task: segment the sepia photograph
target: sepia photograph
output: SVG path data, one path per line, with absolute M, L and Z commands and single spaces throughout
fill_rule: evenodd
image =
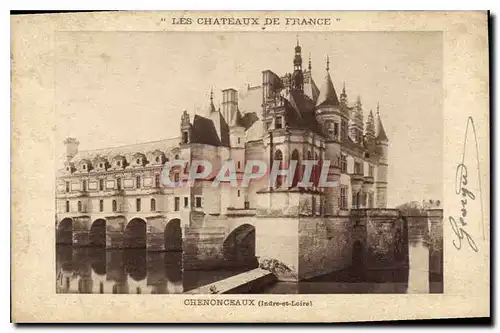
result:
M 179 32 L 57 31 L 54 36 L 55 190 L 54 196 L 55 214 L 55 292 L 62 294 L 441 294 L 447 289 L 443 282 L 443 131 L 443 35 L 441 31 L 373 32 L 365 31 L 271 32 L 191 31 Z

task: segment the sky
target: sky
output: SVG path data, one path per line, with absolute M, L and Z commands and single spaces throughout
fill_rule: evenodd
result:
M 95 149 L 169 138 L 179 135 L 180 116 L 183 110 L 204 115 L 209 102 L 210 90 L 214 89 L 214 103 L 219 106 L 222 89 L 259 85 L 263 70 L 269 69 L 281 75 L 293 70 L 293 59 L 297 33 L 251 32 L 226 33 L 206 32 L 61 32 L 56 35 L 56 69 L 55 96 L 57 157 L 64 153 L 63 139 L 73 136 L 79 140 L 81 150 Z M 407 202 L 428 199 L 442 199 L 443 109 L 443 76 L 442 35 L 438 32 L 316 32 L 298 34 L 305 68 L 310 54 L 314 79 L 320 89 L 325 75 L 326 55 L 330 57 L 330 73 L 338 94 L 344 81 L 350 103 L 360 94 L 364 109 L 365 121 L 370 109 L 376 110 L 376 105 L 380 102 L 380 113 L 389 141 L 388 205 L 392 207 Z

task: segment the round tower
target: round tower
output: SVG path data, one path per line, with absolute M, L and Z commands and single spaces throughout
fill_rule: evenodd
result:
M 325 136 L 325 160 L 329 160 L 330 164 L 327 177 L 327 182 L 337 182 L 338 186 L 332 187 L 328 187 L 324 189 L 324 202 L 323 206 L 325 215 L 337 215 L 339 210 L 340 182 L 340 172 L 339 163 L 341 151 L 341 133 L 340 128 L 343 121 L 346 121 L 344 115 L 341 110 L 340 104 L 329 72 L 329 60 L 327 56 L 326 72 L 323 85 L 316 103 L 316 117 L 319 123 L 323 125 Z

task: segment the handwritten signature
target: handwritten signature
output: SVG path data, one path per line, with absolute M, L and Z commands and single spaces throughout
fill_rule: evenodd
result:
M 463 147 L 462 159 L 461 163 L 457 165 L 456 172 L 456 181 L 455 188 L 456 194 L 460 196 L 460 205 L 461 203 L 460 215 L 457 221 L 453 216 L 449 216 L 449 222 L 457 238 L 453 243 L 453 244 L 458 251 L 462 248 L 462 240 L 466 239 L 470 248 L 477 253 L 479 250 L 474 239 L 466 229 L 468 224 L 466 219 L 467 217 L 467 208 L 468 202 L 476 200 L 476 195 L 466 187 L 469 185 L 468 174 L 468 170 L 465 164 L 465 152 L 468 136 L 469 127 L 471 127 L 475 144 L 476 154 L 476 160 L 478 172 L 480 176 L 479 167 L 479 154 L 475 125 L 472 117 L 468 117 Z M 479 183 L 479 199 L 481 202 L 481 213 L 482 211 L 482 202 L 480 180 Z

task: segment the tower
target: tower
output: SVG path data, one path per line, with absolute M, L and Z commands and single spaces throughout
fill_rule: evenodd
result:
M 326 136 L 325 145 L 325 160 L 330 160 L 330 165 L 327 178 L 327 182 L 335 181 L 340 182 L 340 171 L 338 163 L 340 158 L 341 146 L 341 134 L 339 129 L 343 120 L 347 122 L 341 111 L 340 105 L 329 71 L 329 60 L 327 56 L 325 77 L 316 105 L 316 117 L 319 123 L 323 124 Z M 338 213 L 338 200 L 340 193 L 338 185 L 334 187 L 328 187 L 324 189 L 324 202 L 323 206 L 325 215 L 333 215 Z
M 374 150 L 375 144 L 375 122 L 372 110 L 370 110 L 366 124 L 365 129 L 365 139 L 367 146 L 370 151 Z
M 299 40 L 297 38 L 297 44 L 295 47 L 295 54 L 293 62 L 294 67 L 294 71 L 292 75 L 292 89 L 303 91 L 304 85 L 304 78 L 302 70 L 302 65 L 301 48 L 299 44 Z
M 238 108 L 238 103 L 237 90 L 230 88 L 222 91 L 223 95 L 223 99 L 221 104 L 222 110 L 222 114 L 227 124 L 230 125 L 234 122 L 236 116 L 236 112 Z
M 352 124 L 350 129 L 351 133 L 351 135 L 356 143 L 361 144 L 363 140 L 363 111 L 362 107 L 361 98 L 358 96 L 351 115 Z M 345 91 L 345 87 L 344 85 L 344 89 Z
M 190 117 L 186 110 L 184 110 L 182 115 L 181 118 L 181 144 L 187 144 L 191 142 L 191 130 Z
M 377 178 L 376 182 L 377 196 L 377 208 L 386 208 L 387 204 L 387 185 L 388 163 L 388 139 L 383 126 L 380 115 L 379 110 L 379 105 L 377 105 L 377 123 L 378 123 L 376 142 L 376 148 L 380 156 L 380 158 L 377 170 Z

